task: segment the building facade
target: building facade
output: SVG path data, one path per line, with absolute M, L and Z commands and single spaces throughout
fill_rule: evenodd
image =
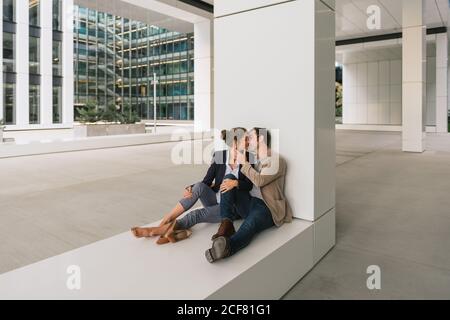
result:
M 153 82 L 155 73 L 157 81 L 156 91 L 157 118 L 163 120 L 194 120 L 194 39 L 193 34 L 183 34 L 171 31 L 151 25 L 76 5 L 74 12 L 74 36 L 75 104 L 76 108 L 91 105 L 101 108 L 113 106 L 117 108 L 129 107 L 138 114 L 141 119 L 154 119 L 154 89 Z
M 194 120 L 194 34 L 183 34 L 114 15 L 85 8 L 74 4 L 72 0 L 2 0 L 0 11 L 3 20 L 0 24 L 0 63 L 2 76 L 0 80 L 0 115 L 9 130 L 72 128 L 78 108 L 91 104 L 101 108 L 112 106 L 123 108 L 130 107 L 143 119 L 153 119 L 154 92 L 153 79 L 155 73 L 157 81 L 156 92 L 157 118 L 163 120 Z
M 73 0 L 2 0 L 1 13 L 3 21 L 0 27 L 0 57 L 2 69 L 2 80 L 0 84 L 0 117 L 11 130 L 55 128 L 72 127 L 73 121 Z

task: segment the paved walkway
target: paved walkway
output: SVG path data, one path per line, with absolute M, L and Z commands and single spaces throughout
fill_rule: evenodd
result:
M 371 133 L 339 131 L 337 137 L 337 246 L 298 284 L 286 295 L 287 299 L 323 298 L 328 299 L 391 298 L 450 298 L 450 196 L 450 136 L 431 136 L 429 151 L 423 154 L 406 154 L 399 151 L 401 138 L 397 133 Z M 185 185 L 197 181 L 203 176 L 206 166 L 175 166 L 169 161 L 170 151 L 174 143 L 4 159 L 0 160 L 0 274 L 127 231 L 130 226 L 146 224 L 157 220 L 175 204 Z M 382 271 L 382 291 L 370 292 L 366 286 L 366 270 L 369 265 L 379 265 Z
M 337 133 L 337 245 L 310 273 L 284 297 L 288 299 L 450 299 L 450 135 L 429 135 L 429 150 L 423 154 L 409 154 L 400 152 L 401 138 L 399 134 L 342 132 Z M 381 268 L 381 290 L 371 291 L 367 289 L 367 266 L 376 265 Z

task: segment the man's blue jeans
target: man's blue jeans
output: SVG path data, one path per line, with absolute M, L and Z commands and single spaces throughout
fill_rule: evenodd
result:
M 239 229 L 234 235 L 229 238 L 230 242 L 231 256 L 247 246 L 257 234 L 274 226 L 273 218 L 269 209 L 263 200 L 257 198 L 251 197 L 248 191 L 243 191 L 236 188 L 226 193 L 221 193 L 220 212 L 222 219 L 227 219 L 234 221 L 240 218 L 245 220 Z M 236 180 L 236 178 L 232 175 L 228 175 L 224 178 Z

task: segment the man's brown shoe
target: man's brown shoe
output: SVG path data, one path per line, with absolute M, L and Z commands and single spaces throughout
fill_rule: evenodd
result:
M 205 256 L 208 262 L 213 263 L 219 260 L 229 257 L 231 254 L 231 250 L 230 246 L 229 239 L 228 239 L 224 237 L 220 237 L 216 239 L 215 239 L 212 245 L 212 248 L 205 251 Z
M 213 236 L 211 240 L 214 240 L 220 237 L 224 237 L 229 238 L 235 233 L 235 229 L 232 221 L 228 219 L 224 219 L 221 224 L 219 228 L 217 233 L 214 235 Z

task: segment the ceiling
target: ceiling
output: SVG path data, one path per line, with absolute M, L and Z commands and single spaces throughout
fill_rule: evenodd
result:
M 400 32 L 402 28 L 402 0 L 336 0 L 336 36 L 337 40 L 359 37 L 363 37 L 389 33 Z M 425 5 L 424 10 L 424 22 L 428 28 L 447 26 L 449 4 L 447 0 L 424 0 Z M 371 5 L 377 5 L 381 10 L 381 30 L 369 30 L 366 25 L 368 16 L 366 10 Z
M 337 40 L 377 35 L 389 33 L 400 32 L 402 24 L 402 0 L 335 0 L 336 16 L 336 36 Z M 449 7 L 448 0 L 424 0 L 425 6 L 424 19 L 428 28 L 447 26 L 448 10 Z M 369 30 L 367 27 L 368 14 L 366 12 L 367 8 L 372 5 L 377 5 L 381 10 L 381 30 Z M 202 0 L 213 5 L 215 0 Z
M 397 32 L 402 32 L 402 0 L 336 0 L 336 36 L 337 40 L 357 38 Z M 381 41 L 352 45 L 340 46 L 336 48 L 336 61 L 340 63 L 385 60 L 390 60 L 401 59 L 402 55 L 402 38 L 390 40 Z M 447 22 L 449 13 L 449 7 L 448 0 L 424 0 L 425 5 L 424 10 L 424 22 L 428 28 L 447 26 Z M 373 4 L 378 5 L 381 10 L 381 30 L 369 30 L 366 25 L 367 16 L 366 11 L 367 7 Z M 435 35 L 427 35 L 427 54 L 433 56 L 435 51 Z
M 402 0 L 335 0 L 336 18 L 336 39 L 339 40 L 370 36 L 397 32 L 401 32 L 402 20 Z M 167 28 L 171 30 L 183 32 L 193 32 L 193 25 L 185 21 L 167 16 L 151 10 L 143 10 L 141 8 L 119 0 L 75 0 L 75 3 L 119 15 Z M 424 0 L 424 16 L 425 22 L 428 28 L 447 26 L 447 22 L 449 13 L 449 5 L 448 0 Z M 369 16 L 366 12 L 367 8 L 372 5 L 377 5 L 381 11 L 381 29 L 377 30 L 369 30 L 367 26 L 367 20 Z M 202 0 L 202 1 L 213 5 L 215 0 Z M 170 3 L 174 0 L 157 0 L 166 3 Z M 322 0 L 326 2 L 330 0 Z
M 132 4 L 131 2 L 135 2 L 139 3 L 139 1 L 121 0 L 74 0 L 74 4 L 88 8 L 115 15 L 125 17 L 129 19 L 138 21 L 164 28 L 173 31 L 184 33 L 188 33 L 193 32 L 193 24 L 184 20 L 178 19 L 168 15 Z

